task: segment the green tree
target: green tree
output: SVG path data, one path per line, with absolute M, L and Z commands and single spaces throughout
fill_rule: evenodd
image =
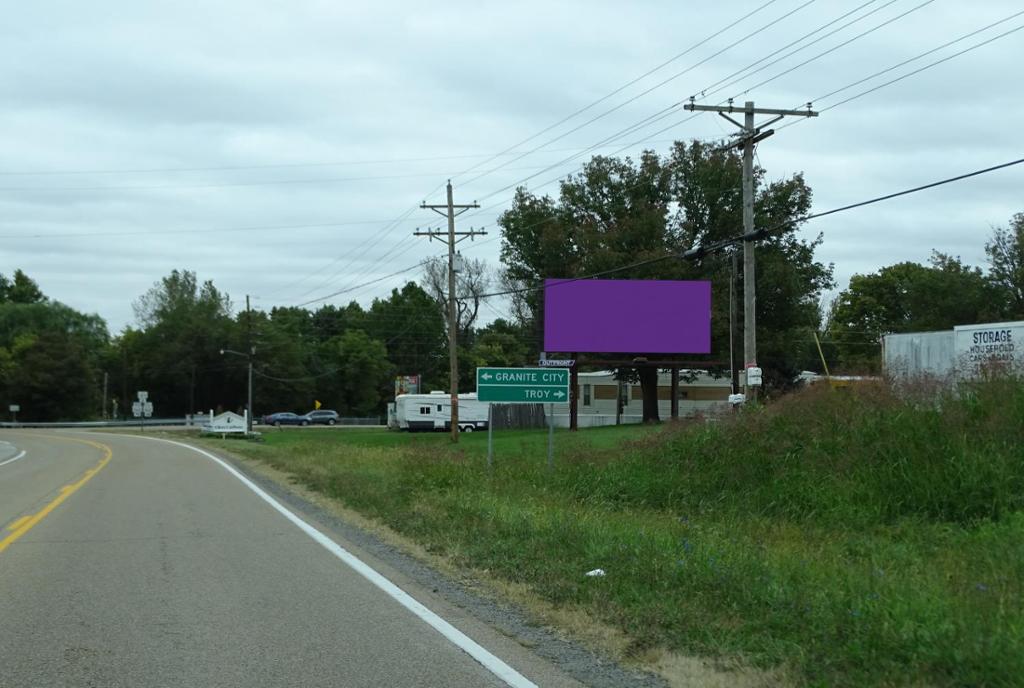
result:
M 989 278 L 1004 304 L 1001 316 L 1012 319 L 1024 319 L 1024 213 L 1018 213 L 1011 219 L 1009 228 L 997 228 L 992 238 L 985 246 L 990 266 Z
M 387 351 L 384 344 L 360 330 L 349 330 L 328 341 L 324 347 L 323 359 L 325 364 L 331 366 L 330 372 L 318 380 L 318 396 L 326 405 L 333 406 L 343 414 L 368 416 L 383 411 L 384 400 L 391 387 L 394 368 L 387 358 Z
M 232 318 L 230 300 L 209 281 L 199 284 L 195 272 L 174 270 L 133 303 L 140 329 L 137 334 L 122 338 L 123 355 L 127 360 L 123 368 L 131 377 L 121 383 L 129 398 L 120 399 L 123 408 L 130 405 L 136 389 L 147 389 L 159 415 L 176 415 L 222 408 L 239 409 L 244 407 L 247 395 L 246 373 L 247 361 L 240 357 L 220 354 L 221 350 L 228 349 L 245 353 L 248 347 L 247 330 Z
M 934 251 L 929 266 L 907 261 L 885 267 L 872 274 L 853 276 L 847 289 L 839 295 L 832 305 L 827 324 L 828 336 L 838 351 L 839 363 L 847 369 L 878 371 L 880 364 L 880 338 L 886 334 L 950 329 L 956 325 L 980 322 L 998 317 L 998 305 L 993 288 L 978 268 L 966 265 L 960 260 Z
M 473 345 L 470 352 L 474 368 L 480 366 L 513 367 L 532 365 L 530 355 L 533 348 L 530 344 L 528 335 L 523 328 L 504 319 L 498 318 L 476 332 Z
M 697 142 L 687 145 L 679 141 L 665 160 L 648 151 L 636 161 L 597 157 L 562 184 L 558 200 L 536 197 L 520 188 L 511 209 L 498 220 L 503 229 L 502 257 L 507 284 L 522 291 L 513 307 L 524 313 L 536 342 L 542 340 L 543 304 L 539 286 L 544 278 L 586 275 L 683 252 L 689 248 L 732 237 L 742 232 L 742 164 L 739 156 L 720 145 Z M 817 304 L 822 291 L 832 285 L 832 268 L 816 261 L 813 254 L 821 239 L 808 242 L 795 237 L 802 216 L 810 209 L 811 193 L 801 175 L 765 184 L 763 169 L 755 169 L 755 225 L 778 228 L 758 248 L 758 320 L 759 360 L 771 384 L 784 387 L 796 376 L 800 362 L 788 342 L 796 333 L 806 334 L 819 324 Z M 706 357 L 710 361 L 728 361 L 728 296 L 731 271 L 727 254 L 718 253 L 690 261 L 667 259 L 615 272 L 613 278 L 710 280 L 712 284 L 712 354 Z M 656 369 L 640 368 L 637 373 L 644 391 L 644 420 L 657 420 Z M 650 352 L 604 352 L 639 356 Z
M 5 404 L 20 404 L 22 419 L 39 421 L 88 419 L 98 416 L 101 410 L 102 378 L 101 363 L 109 346 L 109 337 L 104 321 L 98 316 L 81 313 L 63 304 L 46 298 L 35 282 L 19 270 L 11 281 L 0 275 L 0 396 Z
M 46 298 L 36 282 L 20 269 L 16 269 L 11 280 L 0 274 L 0 303 L 17 303 L 28 304 L 44 302 Z
M 372 338 L 384 343 L 387 350 L 387 358 L 394 366 L 397 374 L 418 374 L 422 376 L 424 387 L 447 388 L 448 368 L 446 320 L 439 303 L 419 285 L 409 281 L 400 289 L 393 290 L 387 299 L 375 299 L 366 315 L 363 328 Z

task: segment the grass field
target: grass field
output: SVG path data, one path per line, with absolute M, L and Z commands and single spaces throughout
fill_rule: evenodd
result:
M 545 431 L 496 432 L 494 470 L 486 470 L 486 433 L 465 436 L 456 448 L 442 435 L 409 435 L 371 430 L 284 431 L 266 433 L 266 443 L 226 442 L 225 448 L 266 462 L 456 562 L 528 587 L 552 604 L 584 610 L 630 635 L 636 657 L 655 647 L 706 657 L 736 658 L 755 667 L 776 668 L 801 685 L 1012 686 L 1024 681 L 1024 391 L 1016 380 L 995 380 L 955 397 L 937 390 L 899 395 L 880 385 L 845 390 L 813 389 L 722 423 L 557 432 L 555 469 L 547 470 Z M 594 567 L 606 570 L 604 578 L 583 575 Z

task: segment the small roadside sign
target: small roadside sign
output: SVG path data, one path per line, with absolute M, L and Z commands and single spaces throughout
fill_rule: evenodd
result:
M 556 403 L 569 401 L 569 370 L 562 368 L 498 368 L 482 367 L 477 369 L 477 398 L 481 401 L 511 403 Z
M 549 359 L 543 358 L 538 361 L 538 363 L 541 367 L 570 368 L 575 364 L 575 359 Z
M 9 407 L 9 412 L 14 413 L 16 413 L 20 411 L 20 405 L 15 404 L 11 404 Z
M 746 369 L 746 383 L 750 386 L 762 386 L 762 370 L 760 367 L 752 366 L 747 368 Z
M 151 417 L 153 412 L 153 406 L 152 402 L 142 402 L 142 415 L 145 417 Z
M 148 400 L 148 391 L 138 391 L 137 394 L 138 401 L 143 403 Z
M 132 412 L 134 417 L 141 417 L 142 413 L 142 403 L 137 401 L 132 403 Z

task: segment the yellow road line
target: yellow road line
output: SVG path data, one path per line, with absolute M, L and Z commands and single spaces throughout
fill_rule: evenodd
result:
M 110 447 L 93 441 L 68 438 L 52 438 L 82 443 L 90 445 L 104 452 L 104 457 L 92 468 L 85 472 L 77 482 L 63 487 L 57 497 L 35 514 L 24 517 L 13 522 L 9 527 L 13 532 L 0 541 L 0 552 L 2 552 L 12 544 L 23 536 L 71 495 L 98 473 L 110 460 L 112 456 L 112 451 Z
M 30 517 L 26 515 L 21 517 L 10 523 L 7 527 L 8 530 L 13 531 L 17 530 L 20 526 L 24 524 Z

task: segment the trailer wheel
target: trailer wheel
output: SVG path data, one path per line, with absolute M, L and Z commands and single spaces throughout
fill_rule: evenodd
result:
M 464 432 L 470 433 L 474 431 L 475 430 L 474 426 L 470 425 L 464 425 L 466 426 L 462 426 L 461 431 Z

